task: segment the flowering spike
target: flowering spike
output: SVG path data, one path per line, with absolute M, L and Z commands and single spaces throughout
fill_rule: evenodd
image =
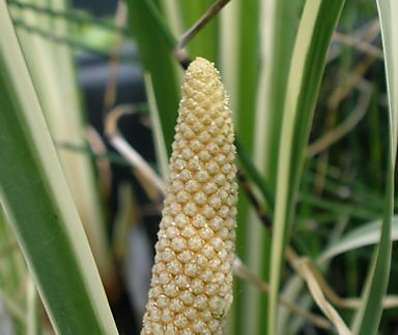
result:
M 182 88 L 182 97 L 170 165 L 170 179 L 164 205 L 156 249 L 155 263 L 152 272 L 151 288 L 144 318 L 142 335 L 151 335 L 222 334 L 224 319 L 232 301 L 232 273 L 231 269 L 234 251 L 237 186 L 235 180 L 236 168 L 234 164 L 235 156 L 234 137 L 232 119 L 224 89 L 218 72 L 213 64 L 202 58 L 197 58 L 188 68 Z

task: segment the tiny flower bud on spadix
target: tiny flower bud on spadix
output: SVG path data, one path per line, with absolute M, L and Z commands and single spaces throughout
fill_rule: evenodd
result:
M 144 318 L 142 335 L 155 335 L 222 334 L 224 320 L 232 301 L 232 263 L 234 256 L 234 242 L 235 238 L 237 185 L 235 181 L 236 168 L 234 163 L 235 157 L 234 136 L 232 118 L 224 88 L 219 75 L 213 64 L 202 58 L 198 58 L 188 67 L 182 87 L 182 96 L 170 164 L 170 177 L 164 205 L 156 249 L 155 263 L 152 272 L 151 288 Z

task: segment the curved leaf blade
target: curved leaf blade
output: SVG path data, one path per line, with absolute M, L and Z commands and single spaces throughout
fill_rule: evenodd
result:
M 333 1 L 307 0 L 297 33 L 288 80 L 282 127 L 283 136 L 280 143 L 279 152 L 274 223 L 273 227 L 270 283 L 271 287 L 269 300 L 268 329 L 268 334 L 275 334 L 277 327 L 277 315 L 281 272 L 283 263 L 284 249 L 288 234 L 290 230 L 305 156 L 305 149 L 307 144 L 317 97 L 324 69 L 328 47 L 343 6 L 344 0 Z
M 381 319 L 382 311 L 382 301 L 386 292 L 390 273 L 392 244 L 391 237 L 391 219 L 393 214 L 394 188 L 394 175 L 397 145 L 398 97 L 397 93 L 398 83 L 398 60 L 396 56 L 398 51 L 398 23 L 395 16 L 398 10 L 398 3 L 393 0 L 377 0 L 378 11 L 381 25 L 382 37 L 385 59 L 385 64 L 388 100 L 389 147 L 387 157 L 387 163 L 384 216 L 380 234 L 380 241 L 377 247 L 372 264 L 369 271 L 363 295 L 361 307 L 358 312 L 355 319 L 353 329 L 354 334 L 372 335 L 377 334 L 378 327 Z
M 380 225 L 383 223 L 379 220 L 359 227 L 350 231 L 342 237 L 337 241 L 331 245 L 325 250 L 323 252 L 319 258 L 319 262 L 323 262 L 346 252 L 354 250 L 363 247 L 378 243 L 380 240 Z M 391 231 L 391 240 L 393 241 L 398 240 L 398 217 L 394 216 L 392 220 Z
M 0 115 L 0 200 L 6 212 L 7 220 L 14 228 L 17 238 L 40 293 L 56 332 L 65 335 L 81 335 L 90 334 L 117 335 L 117 330 L 86 237 L 68 188 L 53 144 L 46 124 L 10 18 L 6 2 L 0 0 L 0 24 L 2 32 L 0 36 L 0 98 L 2 109 Z
M 179 101 L 179 83 L 176 70 L 177 64 L 174 58 L 174 53 L 175 41 L 173 37 L 163 21 L 158 9 L 157 1 L 147 0 L 128 0 L 127 2 L 129 13 L 129 24 L 133 33 L 138 46 L 141 60 L 145 69 L 151 76 L 156 100 L 158 106 L 161 125 L 168 154 L 170 155 L 173 139 Z

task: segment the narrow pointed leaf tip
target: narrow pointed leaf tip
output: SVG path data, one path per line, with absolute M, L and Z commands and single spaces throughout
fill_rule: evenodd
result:
M 237 188 L 235 180 L 236 175 L 234 137 L 232 119 L 223 85 L 218 72 L 213 64 L 202 58 L 198 58 L 188 67 L 182 87 L 182 96 L 170 164 L 170 176 L 156 248 L 155 264 L 152 271 L 151 288 L 144 318 L 142 334 L 222 334 L 224 320 L 232 301 L 232 263 L 234 255 Z

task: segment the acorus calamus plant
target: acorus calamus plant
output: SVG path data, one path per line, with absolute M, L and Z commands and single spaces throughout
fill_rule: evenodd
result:
M 140 333 L 147 292 L 137 289 L 148 283 L 147 266 L 151 248 L 153 215 L 160 216 L 159 198 L 166 197 L 149 300 L 143 326 L 145 334 L 194 334 L 259 335 L 320 334 L 361 335 L 392 334 L 398 328 L 393 309 L 398 307 L 393 241 L 398 240 L 398 202 L 394 191 L 397 181 L 395 172 L 398 131 L 398 1 L 292 0 L 119 0 L 114 23 L 68 7 L 68 0 L 0 0 L 0 305 L 4 305 L 16 335 L 111 335 Z M 95 96 L 96 113 L 98 100 L 104 97 L 104 120 L 86 134 L 87 122 L 76 85 L 74 66 L 76 48 L 110 56 L 105 96 Z M 137 61 L 123 46 L 136 45 L 148 102 L 124 105 L 116 74 Z M 203 58 L 192 62 L 185 80 L 176 136 L 175 132 L 182 77 L 179 71 L 198 55 L 215 63 L 231 96 L 239 166 L 236 239 L 234 248 L 235 203 L 236 193 L 232 124 L 226 96 L 215 67 Z M 124 136 L 122 123 L 130 116 L 146 130 L 135 138 Z M 116 177 L 120 170 L 133 168 L 134 180 Z M 100 135 L 103 127 L 114 152 L 107 150 Z M 145 134 L 150 129 L 154 139 L 152 146 Z M 176 140 L 169 170 L 168 164 L 175 135 Z M 233 300 L 231 268 L 232 254 L 234 274 Z M 4 323 L 0 307 L 0 334 Z M 163 182 L 169 178 L 168 190 Z
M 164 203 L 163 216 L 160 226 L 148 302 L 144 319 L 142 334 L 222 334 L 224 320 L 232 301 L 232 265 L 234 251 L 237 186 L 235 180 L 236 168 L 234 164 L 235 156 L 234 138 L 232 118 L 224 88 L 219 75 L 213 64 L 203 58 L 197 58 L 188 68 L 182 88 L 182 97 L 171 158 L 169 184 Z

